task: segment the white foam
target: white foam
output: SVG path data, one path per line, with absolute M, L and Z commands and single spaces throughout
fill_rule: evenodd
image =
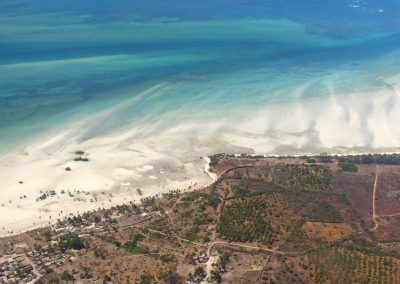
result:
M 209 169 L 200 158 L 214 153 L 225 152 L 238 153 L 242 152 L 270 154 L 281 153 L 303 153 L 375 151 L 379 150 L 393 152 L 400 148 L 400 96 L 396 82 L 400 82 L 400 77 L 387 78 L 388 87 L 368 92 L 355 92 L 341 95 L 326 81 L 330 96 L 311 100 L 300 100 L 293 103 L 255 106 L 253 111 L 221 112 L 217 120 L 214 112 L 206 122 L 203 116 L 192 115 L 191 119 L 162 121 L 147 125 L 128 125 L 123 129 L 105 134 L 93 135 L 95 128 L 127 105 L 121 105 L 80 122 L 50 137 L 46 137 L 8 155 L 0 160 L 0 185 L 4 207 L 0 206 L 0 226 L 6 226 L 5 231 L 26 229 L 43 221 L 51 215 L 55 218 L 61 212 L 74 212 L 109 206 L 130 198 L 138 201 L 141 197 L 134 193 L 137 188 L 141 188 L 146 196 L 195 184 L 206 185 L 216 179 Z M 41 191 L 50 190 L 82 190 L 98 196 L 98 202 L 81 201 L 80 205 L 65 195 L 35 202 Z M 84 150 L 89 162 L 73 162 L 74 154 L 76 150 Z M 110 202 L 108 198 L 101 198 L 101 191 L 113 192 L 114 197 Z M 301 97 L 308 84 L 296 88 L 297 96 Z M 28 198 L 20 200 L 20 196 L 26 194 Z M 70 167 L 72 171 L 66 171 L 65 167 Z

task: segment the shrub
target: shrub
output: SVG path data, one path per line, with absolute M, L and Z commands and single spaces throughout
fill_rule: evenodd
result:
M 132 236 L 131 240 L 122 245 L 122 248 L 129 253 L 136 254 L 145 254 L 149 253 L 149 249 L 145 247 L 144 248 L 138 246 L 138 242 L 142 241 L 144 239 L 143 235 L 139 234 L 136 234 Z
M 61 280 L 68 281 L 73 281 L 74 279 L 72 275 L 67 271 L 64 271 L 61 276 Z
M 342 171 L 349 172 L 358 172 L 358 168 L 356 164 L 349 162 L 341 162 L 340 161 L 339 166 Z
M 139 284 L 150 284 L 154 278 L 152 275 L 144 274 L 146 275 L 141 275 L 139 280 Z

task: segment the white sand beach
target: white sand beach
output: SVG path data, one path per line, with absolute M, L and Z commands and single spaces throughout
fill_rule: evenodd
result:
M 400 98 L 396 92 L 383 92 L 371 95 L 355 94 L 341 97 L 333 95 L 327 99 L 295 104 L 276 105 L 249 113 L 231 113 L 220 120 L 211 120 L 206 123 L 194 114 L 191 121 L 170 122 L 169 128 L 166 124 L 132 126 L 101 134 L 96 133 L 96 128 L 132 102 L 124 103 L 97 115 L 74 123 L 62 130 L 27 142 L 15 150 L 2 155 L 0 159 L 0 186 L 1 190 L 0 213 L 0 235 L 16 233 L 56 221 L 68 215 L 128 202 L 139 202 L 141 198 L 177 189 L 185 190 L 206 186 L 215 180 L 216 176 L 208 171 L 208 155 L 218 153 L 298 154 L 341 153 L 388 152 L 398 152 L 400 143 Z M 137 188 L 142 189 L 143 195 L 139 195 Z M 39 198 L 48 192 L 47 198 Z
M 57 145 L 52 141 L 42 145 L 33 145 L 2 159 L 0 167 L 0 187 L 3 188 L 0 209 L 0 235 L 5 235 L 22 231 L 55 222 L 72 213 L 79 213 L 100 208 L 107 208 L 117 204 L 132 202 L 140 202 L 141 198 L 154 195 L 176 189 L 185 190 L 206 186 L 213 181 L 205 171 L 205 160 L 196 155 L 185 154 L 179 159 L 172 155 L 161 153 L 150 147 L 137 141 L 128 142 L 128 138 L 124 135 L 94 139 L 78 145 Z M 43 201 L 39 197 L 47 193 L 51 193 Z M 137 188 L 140 188 L 143 195 L 139 195 Z M 73 161 L 80 157 L 82 161 Z M 51 195 L 53 189 L 55 194 Z

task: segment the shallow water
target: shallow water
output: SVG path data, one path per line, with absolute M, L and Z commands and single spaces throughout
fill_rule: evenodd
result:
M 400 128 L 396 122 L 400 108 L 399 97 L 400 4 L 396 1 L 337 1 L 225 1 L 221 0 L 191 1 L 127 1 L 66 1 L 6 0 L 0 2 L 0 144 L 3 150 L 28 143 L 28 138 L 37 137 L 110 109 L 110 113 L 85 125 L 76 137 L 77 141 L 85 141 L 120 129 L 142 127 L 141 136 L 145 137 L 185 124 L 197 125 L 207 130 L 207 123 L 220 123 L 218 130 L 231 143 L 261 151 L 274 151 L 282 146 L 309 151 L 341 147 L 382 148 L 396 148 L 400 139 Z M 322 112 L 309 105 L 314 103 L 327 108 Z M 257 138 L 269 147 L 255 147 Z

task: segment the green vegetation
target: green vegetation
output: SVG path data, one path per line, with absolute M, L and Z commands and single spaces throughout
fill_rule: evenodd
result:
M 191 203 L 198 200 L 198 199 L 202 199 L 204 201 L 204 205 L 214 207 L 212 208 L 217 208 L 217 207 L 220 203 L 221 202 L 218 196 L 199 191 L 193 191 L 185 196 L 182 200 L 185 203 Z
M 138 283 L 141 284 L 151 284 L 154 278 L 152 275 L 144 274 L 145 275 L 141 275 Z
M 263 210 L 263 202 L 254 202 L 254 200 L 239 200 L 225 206 L 217 231 L 220 235 L 231 241 L 240 241 L 244 242 L 258 240 L 266 243 L 272 235 L 272 231 L 270 223 L 266 220 L 262 214 Z
M 62 280 L 70 282 L 74 280 L 73 276 L 66 270 L 61 274 L 61 280 Z
M 248 195 L 251 192 L 248 189 L 243 186 L 239 185 L 235 185 L 234 184 L 233 189 L 235 196 L 241 197 L 244 196 Z
M 215 270 L 212 270 L 211 273 L 211 277 L 210 277 L 213 282 L 220 283 L 222 282 L 222 277 L 219 271 Z
M 400 259 L 400 254 L 395 251 L 388 251 L 383 249 L 376 243 L 377 241 L 376 236 L 371 234 L 372 235 L 368 236 L 372 238 L 369 240 L 361 236 L 354 236 L 350 238 L 349 238 L 348 242 L 341 244 L 341 248 L 342 247 L 348 250 L 355 251 L 356 251 L 363 254 L 381 256 L 389 256 L 394 257 Z
M 62 236 L 59 241 L 59 247 L 61 251 L 65 251 L 69 249 L 80 250 L 86 247 L 82 240 L 81 239 L 77 234 L 69 234 Z
M 113 280 L 107 275 L 105 275 L 103 280 L 103 284 L 106 284 L 111 282 Z
M 47 240 L 47 242 L 51 241 L 51 237 L 52 237 L 51 231 L 45 231 L 43 234 L 43 236 L 46 242 Z
M 158 209 L 157 205 L 156 204 L 156 198 L 154 197 L 146 197 L 141 200 L 144 208 L 144 211 L 147 212 L 157 211 Z
M 139 247 L 137 243 L 144 240 L 144 236 L 141 234 L 134 234 L 129 241 L 122 245 L 121 247 L 126 251 L 131 254 L 146 254 L 150 252 L 148 248 L 144 247 Z
M 332 248 L 323 248 L 313 251 L 309 256 L 309 260 L 311 264 L 315 263 L 315 283 L 322 283 L 395 283 L 399 279 L 400 273 L 399 266 L 395 259 L 388 257 L 382 257 L 371 255 L 365 255 L 358 252 L 336 247 Z
M 45 200 L 47 197 L 47 195 L 45 194 L 43 194 L 37 199 L 41 200 Z
M 306 210 L 309 211 L 308 219 L 310 219 L 316 221 L 320 221 L 332 222 L 334 223 L 343 221 L 343 217 L 341 216 L 340 212 L 335 209 L 332 205 L 325 201 L 318 201 L 313 204 L 309 206 L 310 207 Z M 303 205 L 306 206 L 306 204 Z
M 45 274 L 49 274 L 53 272 L 53 269 L 47 266 L 48 265 L 43 265 L 41 269 L 44 273 Z
M 221 201 L 220 200 L 218 196 L 214 195 L 206 194 L 204 197 L 207 205 L 213 207 L 214 209 L 217 208 Z
M 104 248 L 100 247 L 96 247 L 93 252 L 95 257 L 105 259 L 106 257 L 106 250 Z
M 308 165 L 285 164 L 283 165 L 277 165 L 274 169 L 274 181 L 284 187 L 291 189 L 318 190 L 325 190 L 329 188 L 331 181 L 332 176 L 328 168 L 316 164 Z
M 221 155 L 211 155 L 213 156 L 209 156 L 210 160 L 209 166 L 211 167 L 215 167 L 218 163 L 219 159 Z
M 340 161 L 339 166 L 342 171 L 349 172 L 358 172 L 358 168 L 356 164 L 349 162 L 341 162 Z
M 203 214 L 199 214 L 195 217 L 194 222 L 194 224 L 200 226 L 200 225 L 204 225 L 212 223 L 214 220 L 214 218 L 210 216 L 209 216 L 205 213 Z
M 219 266 L 224 270 L 226 270 L 226 266 L 229 264 L 230 260 L 230 253 L 228 252 L 224 252 L 220 257 L 218 263 Z
M 73 161 L 78 162 L 87 162 L 90 160 L 88 158 L 84 157 L 77 157 L 73 159 Z
M 172 263 L 176 262 L 176 258 L 175 256 L 171 254 L 166 254 L 168 255 L 162 255 L 160 256 L 160 260 L 165 263 Z
M 82 226 L 84 223 L 84 222 L 83 218 L 79 215 L 71 217 L 69 217 L 67 219 L 67 221 L 71 226 L 78 227 Z
M 27 267 L 19 267 L 16 269 L 16 273 L 19 278 L 23 278 L 27 277 L 30 273 L 30 269 Z
M 216 209 L 221 202 L 220 198 L 218 196 L 195 190 L 194 192 L 185 193 L 170 213 L 170 218 L 163 217 L 152 222 L 151 227 L 155 230 L 164 232 L 168 234 L 174 233 L 191 241 L 197 240 L 199 237 L 204 238 L 208 225 L 216 222 Z
M 305 250 L 309 249 L 314 246 L 316 242 L 318 246 L 325 244 L 326 244 L 326 242 L 322 242 L 322 240 L 318 240 L 315 242 L 310 242 L 309 240 L 304 233 L 301 228 L 302 221 L 300 221 L 295 224 L 291 226 L 289 232 L 283 237 L 279 246 L 279 249 L 285 251 L 289 251 L 293 252 Z
M 115 237 L 111 235 L 104 235 L 106 236 L 101 236 L 100 239 L 104 241 L 112 244 L 116 246 L 116 247 L 120 247 L 121 245 L 121 243 L 115 239 Z
M 342 196 L 333 195 L 329 196 L 329 202 L 327 201 L 328 195 L 321 195 L 317 192 L 302 190 L 300 191 L 290 191 L 282 192 L 282 197 L 285 201 L 287 207 L 286 211 L 290 209 L 292 216 L 299 221 L 304 220 L 327 222 L 343 222 L 343 217 L 339 211 L 332 205 L 334 203 L 345 204 Z
M 337 158 L 339 162 L 344 162 L 358 164 L 379 164 L 396 165 L 400 165 L 400 154 L 369 154 L 367 155 L 347 156 L 335 157 Z
M 158 219 L 157 219 L 152 222 L 150 226 L 153 230 L 159 231 L 167 233 L 169 233 L 172 231 L 171 226 L 167 218 L 163 217 Z
M 197 267 L 194 273 L 194 277 L 201 278 L 199 279 L 204 279 L 206 277 L 206 273 L 204 269 L 203 268 L 199 266 L 200 267 Z
M 198 238 L 198 234 L 200 231 L 200 227 L 198 226 L 193 226 L 186 235 L 186 238 L 191 241 L 193 241 L 197 239 Z

